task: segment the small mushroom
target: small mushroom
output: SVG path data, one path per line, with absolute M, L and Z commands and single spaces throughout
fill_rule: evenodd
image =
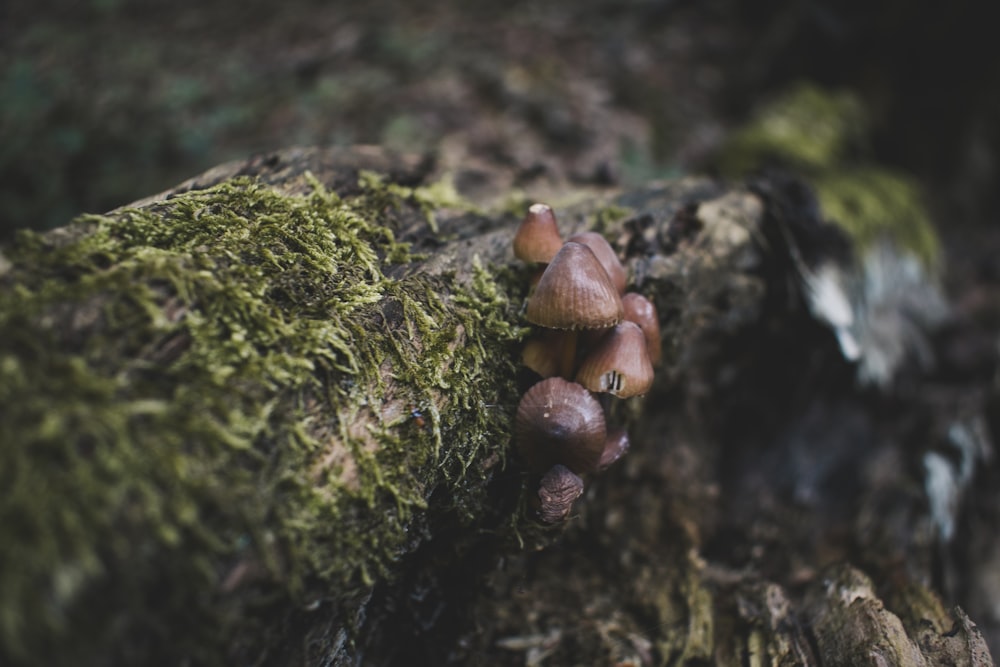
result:
M 542 334 L 531 338 L 526 342 L 522 350 L 522 361 L 524 365 L 544 378 L 552 377 L 558 375 L 560 370 L 559 366 L 562 348 L 565 344 L 565 337 L 567 332 L 556 330 L 544 330 Z
M 548 205 L 537 203 L 530 207 L 517 232 L 513 241 L 514 254 L 517 258 L 529 263 L 549 263 L 559 250 L 563 244 L 556 222 L 554 212 Z
M 583 493 L 584 487 L 583 480 L 566 467 L 556 464 L 541 479 L 537 495 L 533 503 L 538 516 L 543 523 L 552 524 L 562 521 L 568 515 L 574 501 Z
M 661 363 L 662 355 L 659 320 L 655 305 L 640 293 L 628 293 L 622 297 L 624 312 L 624 318 L 639 325 L 645 337 L 647 349 L 652 365 L 657 367 Z
M 581 232 L 569 237 L 568 241 L 577 242 L 588 246 L 593 252 L 605 270 L 619 294 L 624 294 L 627 282 L 626 272 L 610 243 L 601 235 L 595 232 Z
M 520 401 L 515 419 L 514 432 L 518 451 L 529 469 L 536 472 L 541 472 L 561 463 L 578 474 L 596 470 L 603 452 L 607 434 L 604 413 L 598 401 L 581 385 L 553 376 L 538 383 L 526 392 Z
M 574 242 L 566 242 L 546 268 L 527 307 L 526 316 L 530 322 L 548 328 L 575 330 L 612 327 L 623 319 L 623 309 L 621 299 L 615 287 L 592 250 L 585 245 Z
M 576 381 L 591 391 L 608 393 L 623 398 L 646 393 L 652 385 L 654 373 L 647 351 L 645 338 L 639 326 L 633 322 L 625 321 L 619 324 L 600 341 L 593 351 L 585 358 L 578 371 Z
M 598 470 L 605 470 L 627 453 L 630 446 L 630 442 L 627 430 L 624 428 L 615 428 L 609 430 L 603 451 L 598 466 Z
M 592 250 L 585 245 L 567 241 L 548 265 L 528 303 L 525 317 L 532 323 L 548 328 L 572 330 L 609 328 L 620 322 L 623 316 L 623 306 L 618 292 Z M 566 336 L 566 343 L 562 350 L 559 373 L 567 377 L 571 376 L 576 355 L 576 335 Z

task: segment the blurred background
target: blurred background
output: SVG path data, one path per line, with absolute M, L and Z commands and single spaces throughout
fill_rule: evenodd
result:
M 822 169 L 830 162 L 884 166 L 921 192 L 938 224 L 978 224 L 996 218 L 1000 56 L 985 4 L 966 0 L 942 5 L 930 2 L 799 0 L 592 0 L 504 3 L 287 0 L 281 3 L 259 0 L 8 0 L 0 4 L 0 241 L 22 228 L 44 229 L 64 224 L 81 212 L 101 212 L 167 188 L 220 162 L 290 145 L 380 144 L 411 151 L 432 151 L 442 165 L 500 164 L 514 173 L 513 185 L 633 184 L 694 171 L 737 175 L 772 158 L 804 171 Z

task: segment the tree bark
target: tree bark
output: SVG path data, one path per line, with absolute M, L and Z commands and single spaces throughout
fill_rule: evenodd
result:
M 513 260 L 509 243 L 523 210 L 482 212 L 437 186 L 433 162 L 371 149 L 297 149 L 219 167 L 163 194 L 39 237 L 24 237 L 0 255 L 0 348 L 3 473 L 14 490 L 0 507 L 0 580 L 5 584 L 0 651 L 3 664 L 346 664 L 993 665 L 983 634 L 955 602 L 993 572 L 934 531 L 921 462 L 948 428 L 977 421 L 945 400 L 928 405 L 920 377 L 903 390 L 879 394 L 858 389 L 832 334 L 811 318 L 800 293 L 793 245 L 823 223 L 797 187 L 778 180 L 735 186 L 700 178 L 658 183 L 634 192 L 578 191 L 571 206 L 556 206 L 563 235 L 594 228 L 610 239 L 628 269 L 631 287 L 654 300 L 661 318 L 664 363 L 648 396 L 610 405 L 610 419 L 629 427 L 633 446 L 623 461 L 591 478 L 567 523 L 547 528 L 533 518 L 528 500 L 534 490 L 511 447 L 511 424 L 518 397 L 535 380 L 517 361 L 528 326 L 519 313 L 533 271 Z

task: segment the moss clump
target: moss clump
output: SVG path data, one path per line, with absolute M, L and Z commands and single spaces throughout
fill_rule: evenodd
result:
M 720 166 L 726 174 L 741 175 L 763 164 L 775 163 L 806 171 L 823 169 L 838 163 L 848 157 L 851 150 L 861 144 L 866 134 L 867 120 L 864 108 L 854 96 L 846 92 L 830 92 L 805 82 L 792 86 L 759 109 L 745 126 L 737 130 L 729 140 L 720 156 Z
M 916 182 L 907 176 L 858 159 L 868 139 L 867 113 L 859 100 L 849 93 L 827 91 L 808 83 L 800 83 L 779 95 L 758 111 L 745 127 L 736 131 L 719 155 L 719 166 L 727 174 L 736 176 L 764 166 L 779 166 L 792 169 L 804 176 L 816 189 L 824 214 L 840 226 L 863 252 L 878 239 L 886 239 L 920 259 L 927 268 L 936 269 L 939 261 L 940 245 Z
M 405 200 L 416 204 L 433 232 L 438 232 L 435 215 L 435 211 L 444 208 L 454 208 L 466 211 L 475 211 L 473 207 L 461 197 L 450 178 L 443 179 L 426 186 L 409 187 L 385 181 L 382 175 L 371 171 L 363 170 L 360 174 L 360 185 L 373 198 L 384 205 L 397 206 Z
M 595 216 L 592 229 L 600 233 L 605 233 L 614 225 L 630 216 L 634 210 L 612 203 L 598 210 Z
M 357 198 L 343 199 L 318 187 L 309 196 L 286 196 L 244 178 L 136 210 L 79 219 L 67 232 L 50 238 L 26 233 L 5 253 L 11 267 L 0 279 L 0 472 L 5 490 L 0 505 L 0 663 L 215 663 L 235 645 L 250 651 L 276 624 L 268 610 L 293 608 L 308 586 L 335 607 L 364 590 L 365 582 L 387 574 L 419 538 L 421 513 L 433 493 L 460 509 L 471 503 L 503 441 L 490 437 L 505 431 L 506 414 L 481 406 L 512 403 L 516 388 L 495 378 L 512 377 L 510 348 L 517 336 L 506 297 L 478 272 L 469 285 L 408 270 L 414 258 L 393 236 L 394 215 L 373 183 Z M 403 192 L 393 194 L 398 209 L 424 206 Z
M 940 259 L 940 247 L 938 238 L 923 203 L 923 199 L 917 186 L 911 179 L 885 169 L 869 167 L 831 171 L 817 176 L 814 181 L 822 210 L 842 227 L 860 248 L 867 248 L 880 239 L 889 240 L 918 257 L 926 267 L 937 267 Z

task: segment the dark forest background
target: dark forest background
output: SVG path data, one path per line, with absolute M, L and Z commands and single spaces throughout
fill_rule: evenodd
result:
M 524 2 L 318 2 L 111 0 L 10 0 L 0 4 L 0 240 L 22 227 L 47 228 L 63 224 L 81 212 L 101 212 L 168 187 L 217 163 L 288 145 L 380 144 L 413 151 L 432 151 L 446 164 L 478 159 L 516 166 L 524 184 L 591 182 L 628 185 L 687 172 L 712 170 L 719 147 L 768 99 L 796 82 L 809 81 L 827 90 L 848 91 L 863 102 L 869 131 L 862 148 L 870 158 L 920 178 L 939 226 L 988 224 L 996 217 L 1000 103 L 1000 53 L 985 3 L 958 3 L 765 0 Z

